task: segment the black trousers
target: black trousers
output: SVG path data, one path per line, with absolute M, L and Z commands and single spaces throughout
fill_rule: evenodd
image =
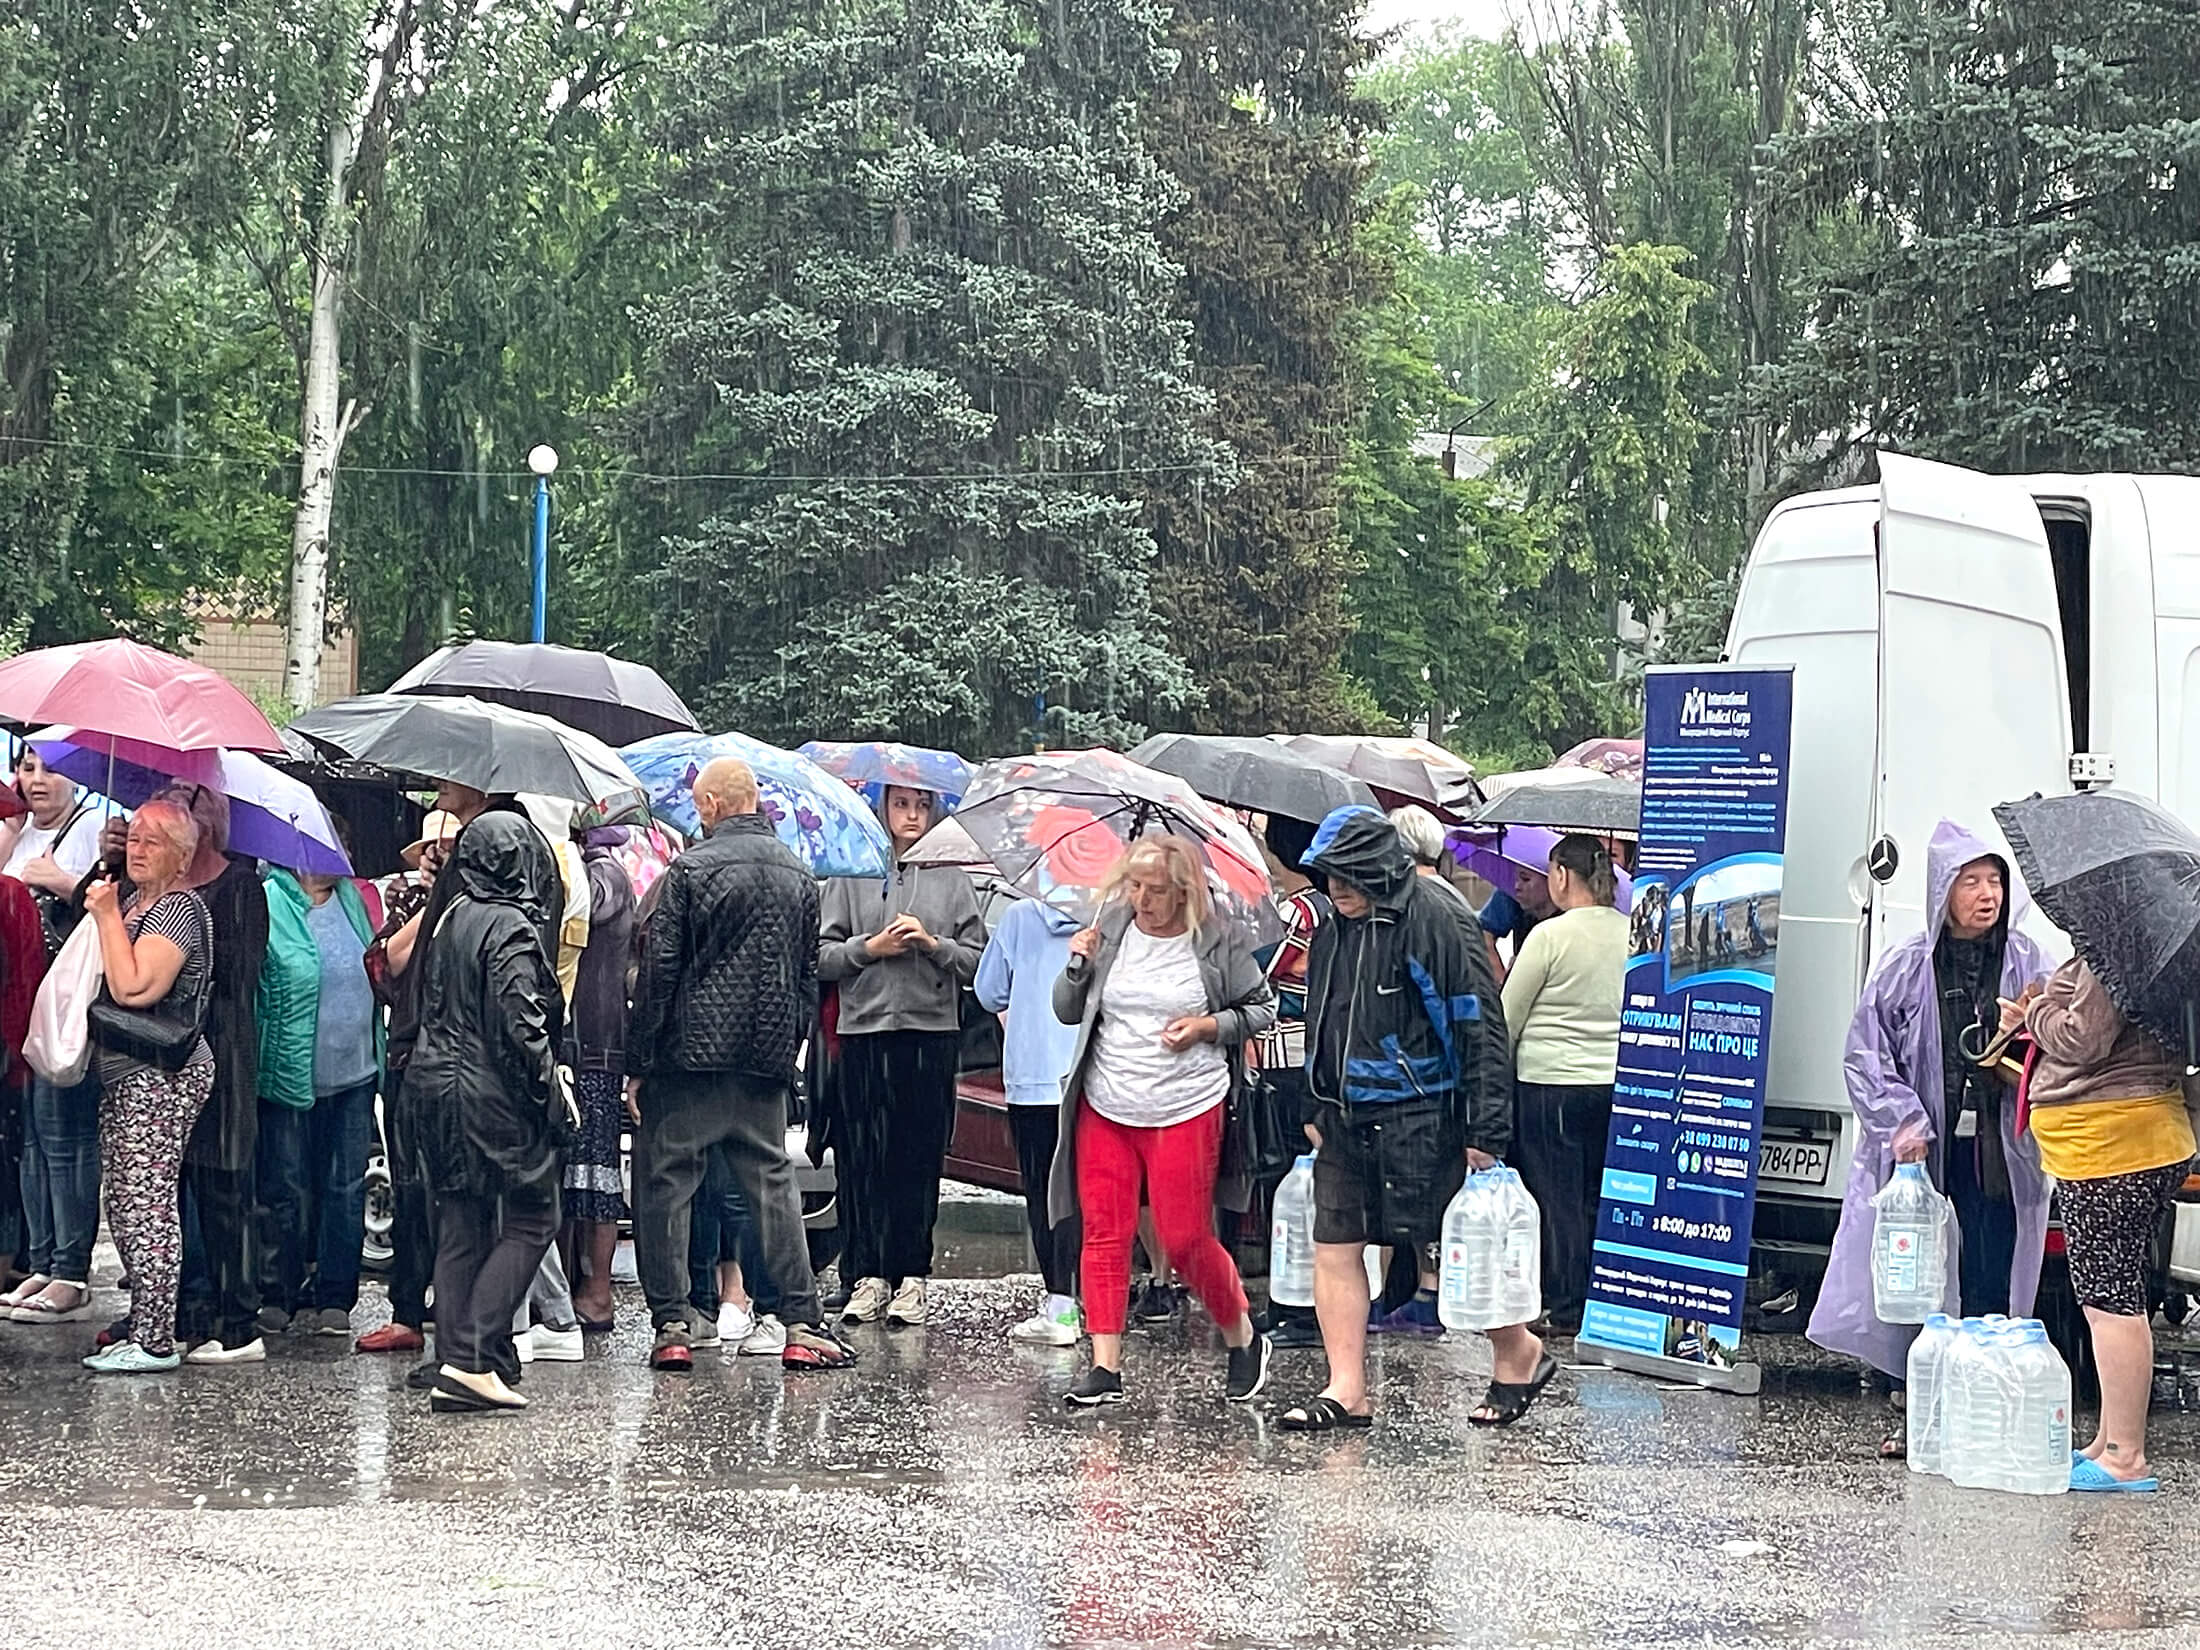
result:
M 1554 1327 L 1568 1333 L 1578 1329 L 1583 1314 L 1613 1099 L 1612 1086 L 1548 1085 L 1522 1082 L 1516 1085 L 1513 1164 L 1541 1209 L 1542 1304 Z
M 841 1226 L 847 1243 L 840 1269 L 845 1280 L 880 1277 L 892 1284 L 931 1273 L 942 1164 L 952 1134 L 960 1037 L 957 1032 L 885 1032 L 842 1036 L 842 1119 L 835 1146 Z
M 714 1148 L 720 1148 L 752 1216 L 765 1268 L 778 1290 L 782 1322 L 817 1327 L 822 1321 L 793 1168 L 786 1151 L 787 1089 L 736 1072 L 658 1074 L 644 1078 L 633 1164 L 637 1266 L 655 1326 L 689 1320 L 690 1246 L 694 1202 Z
M 437 1197 L 438 1241 L 435 1268 L 437 1306 L 436 1353 L 439 1362 L 474 1375 L 495 1372 L 511 1381 L 520 1371 L 512 1336 L 515 1316 L 559 1227 L 559 1210 L 555 1188 L 544 1199 L 492 1198 L 446 1193 Z
M 199 1246 L 196 1267 L 187 1255 L 185 1284 L 178 1306 L 178 1335 L 191 1345 L 212 1338 L 234 1349 L 261 1335 L 256 1322 L 261 1303 L 257 1279 L 256 1204 L 252 1173 L 187 1160 L 181 1177 L 187 1227 L 195 1232 Z
M 437 1221 L 434 1203 L 418 1160 L 413 1157 L 408 1133 L 403 1123 L 402 1068 L 392 1068 L 388 1075 L 384 1117 L 389 1120 L 388 1155 L 393 1194 L 392 1257 L 387 1284 L 394 1322 L 416 1329 L 425 1327 L 427 1291 L 435 1272 L 437 1257 Z
M 1053 1227 L 1048 1218 L 1048 1184 L 1059 1136 L 1059 1111 L 1055 1105 L 1011 1105 L 1007 1109 L 1018 1161 L 1031 1241 L 1048 1293 L 1074 1297 L 1076 1270 L 1081 1244 L 1077 1221 L 1072 1220 Z

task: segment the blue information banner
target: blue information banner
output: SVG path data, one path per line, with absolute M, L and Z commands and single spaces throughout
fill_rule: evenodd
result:
M 1792 700 L 1791 668 L 1684 667 L 1652 670 L 1647 677 L 1644 791 L 1618 1070 L 1581 1341 L 1639 1354 L 1724 1366 L 1739 1341 L 1748 1268 L 1778 948 Z

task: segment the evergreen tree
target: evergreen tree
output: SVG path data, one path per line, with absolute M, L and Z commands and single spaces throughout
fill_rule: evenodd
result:
M 1357 32 L 1359 0 L 1229 0 L 1225 5 L 1179 3 L 1169 37 L 1178 67 L 1146 104 L 1147 141 L 1184 193 L 1163 231 L 1164 251 L 1182 266 L 1200 381 L 1214 393 L 1217 432 L 1237 449 L 1244 473 L 1228 492 L 1156 485 L 1154 519 L 1162 559 L 1155 598 L 1206 702 L 1187 724 L 1205 731 L 1338 730 L 1364 721 L 1339 668 L 1350 621 L 1344 597 L 1353 557 L 1338 515 L 1338 480 L 1363 390 L 1349 336 L 1352 313 L 1369 298 L 1374 269 L 1361 243 L 1366 144 L 1380 111 L 1357 87 L 1374 47 Z
M 715 507 L 666 539 L 650 582 L 658 655 L 708 720 L 774 736 L 894 734 L 983 753 L 1026 744 L 1043 694 L 1049 740 L 1130 739 L 1142 706 L 1167 711 L 1193 698 L 1192 682 L 1150 607 L 1154 539 L 1141 519 L 1140 481 L 1218 492 L 1231 479 L 1227 453 L 1206 434 L 1212 401 L 1192 379 L 1186 327 L 1173 317 L 1177 275 L 1154 233 L 1174 191 L 1136 136 L 1136 105 L 1169 69 L 1162 11 L 1145 0 L 924 0 L 854 7 L 804 0 L 763 14 L 729 7 L 685 62 L 680 97 L 661 139 L 687 166 L 665 203 L 668 221 L 708 250 L 709 268 L 648 316 L 658 378 L 636 440 L 683 460 Z
M 1802 478 L 1851 473 L 1860 447 L 1886 445 L 1993 470 L 2186 469 L 2200 462 L 2200 364 L 2193 359 L 2200 306 L 2200 177 L 2193 166 L 2195 120 L 2200 120 L 2200 11 L 2175 0 L 2050 0 L 2037 3 L 1867 0 L 1842 10 L 1822 74 L 1826 119 L 1779 154 L 1776 185 L 1818 206 L 1826 253 L 1813 273 L 1809 331 L 1758 387 L 1761 398 L 1819 436 Z

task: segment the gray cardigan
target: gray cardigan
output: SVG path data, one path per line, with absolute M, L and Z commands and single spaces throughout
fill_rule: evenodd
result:
M 961 991 L 973 982 L 987 934 L 969 875 L 954 866 L 897 866 L 888 878 L 835 878 L 822 884 L 818 979 L 839 985 L 838 1034 L 843 1036 L 895 1031 L 952 1032 L 961 1029 Z M 893 958 L 873 958 L 866 941 L 903 913 L 915 914 L 940 944 L 931 954 L 913 949 Z
M 1097 957 L 1089 960 L 1073 954 L 1052 990 L 1054 1014 L 1062 1023 L 1079 1027 L 1073 1057 L 1063 1082 L 1059 1136 L 1049 1178 L 1048 1217 L 1052 1225 L 1074 1218 L 1080 1212 L 1073 1150 L 1077 1116 L 1105 983 L 1134 914 L 1126 904 L 1105 908 L 1097 923 L 1102 939 Z M 1211 1015 L 1217 1019 L 1217 1042 L 1225 1052 L 1231 1079 L 1230 1105 L 1234 1110 L 1244 1079 L 1242 1044 L 1270 1028 L 1276 1021 L 1275 995 L 1238 922 L 1218 912 L 1194 935 L 1194 948 Z M 1235 1162 L 1227 1133 L 1216 1199 L 1224 1208 L 1242 1212 L 1251 1201 L 1251 1178 L 1242 1162 Z

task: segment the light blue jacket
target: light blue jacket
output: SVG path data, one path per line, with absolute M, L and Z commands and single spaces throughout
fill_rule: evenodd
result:
M 975 997 L 988 1012 L 1006 1012 L 1003 1045 L 1003 1086 L 1010 1104 L 1059 1106 L 1062 1084 L 1075 1051 L 1078 1026 L 1061 1024 L 1052 1010 L 1052 988 L 1068 962 L 1068 942 L 1080 927 L 1075 918 L 1035 899 L 1017 900 L 995 929 L 980 959 L 974 983 Z

